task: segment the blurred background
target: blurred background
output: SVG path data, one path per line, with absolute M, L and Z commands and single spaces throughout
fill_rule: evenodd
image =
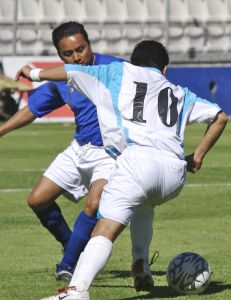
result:
M 17 61 L 20 68 L 24 61 L 59 61 L 51 37 L 52 30 L 60 23 L 73 20 L 83 23 L 89 35 L 93 51 L 119 56 L 128 59 L 135 44 L 143 39 L 155 39 L 163 43 L 169 51 L 171 64 L 167 74 L 169 78 L 176 83 L 186 85 L 202 97 L 217 101 L 227 113 L 231 115 L 229 78 L 231 74 L 231 0 L 0 0 L 0 72 L 12 78 L 17 69 Z
M 84 23 L 87 29 L 95 51 L 113 54 L 125 57 L 130 54 L 133 45 L 141 39 L 148 38 L 157 39 L 165 44 L 171 53 L 172 62 L 177 63 L 198 61 L 203 62 L 228 62 L 231 57 L 231 45 L 230 41 L 231 25 L 231 0 L 226 0 L 0 0 L 0 55 L 57 55 L 51 40 L 51 32 L 54 27 L 63 22 L 74 20 Z

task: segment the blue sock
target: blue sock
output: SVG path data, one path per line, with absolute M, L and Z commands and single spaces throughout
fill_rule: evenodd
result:
M 69 240 L 71 236 L 71 230 L 67 224 L 61 213 L 61 211 L 58 205 L 54 202 L 49 207 L 44 210 L 39 212 L 35 212 L 41 223 L 44 227 L 48 229 L 48 230 L 56 239 L 58 241 L 63 245 L 64 249 L 64 251 L 67 247 Z
M 64 254 L 63 258 L 57 269 L 58 272 L 62 270 L 63 269 L 74 269 L 77 262 L 81 253 L 84 249 L 91 236 L 91 234 L 96 224 L 97 220 L 96 216 L 92 217 L 87 215 L 82 211 L 76 220 L 71 237 L 69 241 L 68 247 Z

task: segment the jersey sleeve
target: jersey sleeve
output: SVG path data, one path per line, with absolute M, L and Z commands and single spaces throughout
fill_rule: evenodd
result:
M 185 101 L 191 104 L 191 111 L 188 118 L 188 123 L 196 123 L 194 122 L 200 123 L 204 122 L 205 123 L 211 123 L 218 112 L 222 111 L 218 104 L 214 103 L 210 101 L 199 97 L 188 89 L 184 89 L 186 98 Z
M 105 146 L 110 154 L 114 153 L 116 155 L 124 148 L 125 140 L 124 128 L 121 127 L 122 122 L 120 114 L 118 110 L 118 100 L 123 71 L 123 63 L 115 62 L 108 65 L 86 66 L 71 65 L 66 68 L 68 81 L 72 88 L 77 89 L 86 95 L 97 107 L 97 115 L 100 126 L 100 129 L 103 140 L 104 148 Z
M 28 104 L 29 108 L 34 115 L 39 118 L 49 113 L 58 108 L 62 107 L 65 103 L 64 98 L 69 96 L 68 95 L 68 89 L 67 85 L 65 91 L 65 84 L 53 82 L 48 82 L 44 84 L 33 90 L 29 93 L 28 102 Z
M 88 98 L 97 106 L 99 99 L 101 99 L 106 90 L 110 90 L 113 83 L 113 78 L 116 78 L 116 73 L 118 76 L 119 69 L 122 69 L 122 62 L 114 62 L 108 65 L 85 66 L 77 65 L 65 65 L 65 69 L 67 73 L 67 78 L 68 84 L 82 93 Z
M 67 79 L 68 85 L 69 85 L 83 94 L 89 99 L 96 105 L 98 101 L 98 91 L 99 87 L 98 87 L 100 75 L 100 70 L 107 68 L 107 65 L 88 66 L 74 65 L 65 65 L 65 69 L 67 73 Z

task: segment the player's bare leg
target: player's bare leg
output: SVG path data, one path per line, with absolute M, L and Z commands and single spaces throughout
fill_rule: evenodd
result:
M 96 214 L 101 196 L 103 189 L 107 182 L 107 180 L 103 179 L 98 179 L 91 184 L 90 190 L 87 196 L 85 204 L 83 209 L 86 214 L 90 216 L 94 216 Z
M 92 237 L 101 236 L 103 236 L 108 239 L 112 242 L 116 241 L 115 240 L 124 229 L 126 226 L 116 221 L 110 219 L 102 218 L 103 219 L 99 219 L 92 233 Z
M 42 176 L 39 180 L 38 182 L 33 189 L 28 198 L 28 205 L 36 212 L 41 211 L 50 206 L 64 191 L 63 189 L 54 182 L 47 177 L 46 176 Z
M 42 176 L 30 194 L 28 198 L 28 204 L 32 209 L 35 213 L 39 219 L 41 223 L 62 245 L 66 249 L 68 243 L 71 235 L 71 231 L 65 220 L 62 215 L 61 211 L 59 207 L 55 201 L 64 191 L 63 189 L 51 180 L 44 176 Z

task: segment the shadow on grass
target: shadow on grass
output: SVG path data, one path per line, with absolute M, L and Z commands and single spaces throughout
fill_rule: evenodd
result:
M 180 295 L 178 294 L 169 287 L 167 286 L 155 286 L 148 294 L 144 295 L 138 295 L 134 297 L 129 297 L 121 299 L 122 300 L 137 300 L 146 299 L 165 298 L 179 298 L 184 296 L 186 295 Z M 231 289 L 231 284 L 224 284 L 221 282 L 211 282 L 207 290 L 203 293 L 201 295 L 210 295 L 222 292 L 224 290 Z M 200 297 L 200 295 L 196 295 L 198 296 L 196 297 Z
M 119 299 L 121 300 L 138 300 L 145 299 L 166 298 L 179 298 L 184 296 L 186 295 L 180 295 L 175 292 L 171 287 L 167 286 L 154 286 L 152 290 L 148 292 L 144 295 L 144 294 L 137 293 L 137 296 L 135 296 L 124 298 Z M 200 295 L 202 295 L 210 295 L 220 293 L 225 290 L 230 290 L 231 288 L 231 284 L 224 284 L 223 282 L 219 281 L 212 281 L 206 291 Z M 129 271 L 124 271 L 114 270 L 107 272 L 108 276 L 105 277 L 116 278 L 122 278 L 120 279 L 131 277 L 131 272 Z M 134 289 L 133 285 L 129 286 L 127 284 L 123 285 L 112 285 L 108 284 L 106 285 L 98 284 L 97 282 L 96 286 L 104 287 L 108 288 L 112 287 L 113 288 L 129 288 Z M 157 272 L 152 272 L 152 275 L 157 276 L 163 276 L 167 273 L 164 271 L 155 271 Z M 197 297 L 201 296 L 199 295 Z
M 117 270 L 114 270 L 106 272 L 111 275 L 115 278 L 126 278 L 130 276 L 131 276 L 131 271 L 126 271 L 120 270 L 122 271 Z M 163 276 L 167 273 L 164 271 L 153 271 L 151 272 L 153 276 Z
M 224 290 L 231 290 L 231 283 L 229 284 L 224 284 L 223 282 L 219 281 L 212 281 L 209 286 L 207 290 L 202 294 L 206 295 L 215 294 L 223 291 Z

